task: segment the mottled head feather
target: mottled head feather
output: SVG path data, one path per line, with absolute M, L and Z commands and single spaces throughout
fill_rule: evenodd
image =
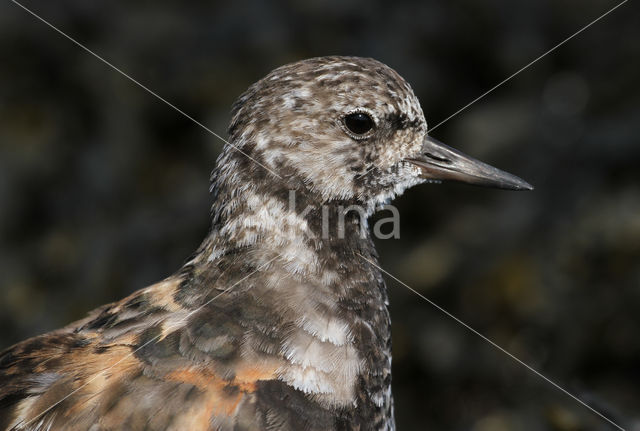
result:
M 290 189 L 306 188 L 323 201 L 336 200 L 352 200 L 369 206 L 381 203 L 400 193 L 407 187 L 421 182 L 418 170 L 402 160 L 419 153 L 427 127 L 421 107 L 409 84 L 391 68 L 373 59 L 353 57 L 320 57 L 289 64 L 276 69 L 250 87 L 234 104 L 229 132 L 231 142 L 283 178 L 283 186 Z M 353 136 L 344 126 L 344 116 L 354 112 L 366 112 L 375 122 L 374 132 L 363 139 Z M 219 167 L 228 167 L 233 148 L 229 148 L 220 160 Z

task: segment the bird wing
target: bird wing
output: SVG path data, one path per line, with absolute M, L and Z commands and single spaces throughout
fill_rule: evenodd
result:
M 274 381 L 277 364 L 240 357 L 237 352 L 243 329 L 221 311 L 216 322 L 209 313 L 198 322 L 198 315 L 187 311 L 173 299 L 182 279 L 175 277 L 135 293 L 119 302 L 99 308 L 86 318 L 60 330 L 24 341 L 0 353 L 0 430 L 87 430 L 91 429 L 162 430 L 227 430 L 241 423 L 257 424 L 255 391 L 263 382 Z

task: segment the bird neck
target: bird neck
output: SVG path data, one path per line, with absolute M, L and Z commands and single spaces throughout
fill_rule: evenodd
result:
M 300 274 L 316 274 L 326 268 L 337 253 L 342 256 L 341 265 L 350 259 L 358 260 L 357 253 L 371 255 L 373 248 L 367 224 L 367 219 L 370 211 L 356 202 L 348 200 L 322 200 L 321 195 L 312 191 L 302 184 L 288 184 L 280 179 L 267 176 L 257 179 L 245 172 L 236 171 L 233 175 L 215 170 L 211 188 L 214 196 L 211 230 L 200 248 L 197 259 L 211 263 L 228 250 L 234 250 L 236 254 L 245 252 L 255 255 L 255 250 L 272 251 L 289 263 L 293 272 Z

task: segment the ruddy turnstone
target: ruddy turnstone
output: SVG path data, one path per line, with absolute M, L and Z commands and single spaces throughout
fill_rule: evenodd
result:
M 380 206 L 410 187 L 428 181 L 451 180 L 517 190 L 532 189 L 525 181 L 462 154 L 430 137 L 420 104 L 409 85 L 394 70 L 373 59 L 350 57 L 324 57 L 305 60 L 278 68 L 253 85 L 234 103 L 228 144 L 219 158 L 212 176 L 213 207 L 211 229 L 194 256 L 173 275 L 126 298 L 94 310 L 86 318 L 61 329 L 19 343 L 0 354 L 0 430 L 393 430 L 394 426 L 391 386 L 391 341 L 387 294 L 381 272 L 373 263 L 378 260 L 365 220 Z

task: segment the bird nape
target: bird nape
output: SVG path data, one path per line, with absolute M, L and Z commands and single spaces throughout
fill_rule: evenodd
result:
M 391 388 L 391 338 L 387 294 L 382 275 L 374 264 L 378 259 L 365 220 L 380 206 L 410 187 L 425 182 L 448 180 L 519 190 L 532 189 L 525 181 L 473 159 L 429 137 L 422 109 L 410 86 L 395 71 L 373 59 L 350 57 L 324 57 L 305 60 L 278 68 L 253 85 L 234 103 L 228 144 L 218 159 L 212 178 L 213 205 L 211 230 L 191 259 L 170 278 L 93 311 L 87 317 L 61 329 L 19 343 L 0 353 L 0 430 L 393 430 L 394 424 Z M 345 213 L 344 207 L 362 209 Z

